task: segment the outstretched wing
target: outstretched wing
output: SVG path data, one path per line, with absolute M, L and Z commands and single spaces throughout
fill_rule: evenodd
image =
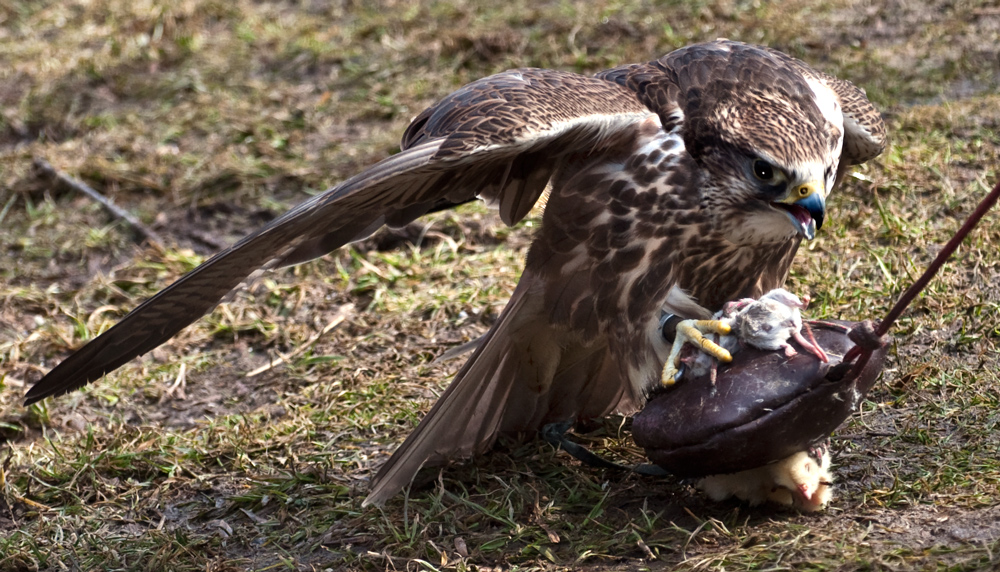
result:
M 349 242 L 366 237 L 384 224 L 400 226 L 440 206 L 466 202 L 478 196 L 499 207 L 501 220 L 512 225 L 525 216 L 567 157 L 580 154 L 618 154 L 633 141 L 635 128 L 651 113 L 628 89 L 611 82 L 554 70 L 524 69 L 505 72 L 468 84 L 418 116 L 404 134 L 403 151 L 296 207 L 209 260 L 136 308 L 111 329 L 95 338 L 49 372 L 26 393 L 25 404 L 77 389 L 151 350 L 212 309 L 228 293 L 258 268 L 301 262 L 320 256 Z

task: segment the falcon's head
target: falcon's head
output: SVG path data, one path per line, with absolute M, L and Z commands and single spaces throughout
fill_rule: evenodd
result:
M 707 173 L 706 197 L 717 206 L 715 210 L 728 229 L 727 237 L 735 243 L 763 244 L 786 241 L 796 235 L 811 241 L 825 219 L 825 201 L 835 182 L 843 139 L 842 120 L 839 107 L 831 98 L 823 103 L 814 97 L 789 97 L 787 93 L 771 92 L 741 94 L 713 110 L 712 116 L 701 122 L 695 156 Z M 822 103 L 829 104 L 821 111 Z
M 826 85 L 791 68 L 786 59 L 760 47 L 729 43 L 718 46 L 719 51 L 735 51 L 717 62 L 718 67 L 700 81 L 697 89 L 689 89 L 683 105 L 685 144 L 691 154 L 703 167 L 706 179 L 703 189 L 704 204 L 711 204 L 718 226 L 733 243 L 760 245 L 787 241 L 797 236 L 811 240 L 824 221 L 826 199 L 836 180 L 844 139 L 844 117 L 835 93 Z M 753 57 L 740 57 L 743 52 L 753 52 Z

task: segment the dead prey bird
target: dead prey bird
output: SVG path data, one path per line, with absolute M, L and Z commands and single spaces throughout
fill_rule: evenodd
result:
M 792 357 L 798 353 L 787 341 L 793 338 L 799 345 L 822 361 L 827 362 L 829 358 L 813 337 L 808 325 L 803 323 L 800 310 L 808 305 L 808 297 L 803 299 L 782 288 L 775 288 L 757 299 L 748 298 L 726 303 L 710 320 L 688 319 L 678 323 L 670 355 L 665 362 L 660 381 L 665 385 L 672 385 L 680 374 L 679 367 L 682 363 L 690 366 L 692 375 L 699 376 L 709 371 L 714 382 L 717 360 L 726 363 L 732 361 L 732 355 L 743 343 L 764 350 L 784 350 L 785 356 Z M 695 348 L 699 351 L 682 355 L 687 348 Z M 807 336 L 801 334 L 804 328 Z
M 809 512 L 821 510 L 832 500 L 832 488 L 833 478 L 830 472 L 831 463 L 828 447 L 825 443 L 806 451 L 797 453 L 777 462 L 761 467 L 731 474 L 709 476 L 699 480 L 696 486 L 712 499 L 718 501 L 734 497 L 753 505 L 771 502 Z
M 380 504 L 407 485 L 421 467 L 485 452 L 500 434 L 533 433 L 548 423 L 637 411 L 659 381 L 661 367 L 670 350 L 660 335 L 659 316 L 669 290 L 676 284 L 706 308 L 718 311 L 727 300 L 758 296 L 783 284 L 801 239 L 812 239 L 824 221 L 827 196 L 850 167 L 876 157 L 885 147 L 884 121 L 859 89 L 775 50 L 724 40 L 682 48 L 650 62 L 620 66 L 591 76 L 545 69 L 512 70 L 472 82 L 418 115 L 404 133 L 400 152 L 298 206 L 218 254 L 135 309 L 121 321 L 58 364 L 27 393 L 26 403 L 77 389 L 160 345 L 209 310 L 255 270 L 304 262 L 369 235 L 383 225 L 402 226 L 430 211 L 481 198 L 498 208 L 501 219 L 510 226 L 523 219 L 546 188 L 552 189 L 540 228 L 533 239 L 521 278 L 510 300 L 477 349 L 421 423 L 376 474 L 366 503 Z

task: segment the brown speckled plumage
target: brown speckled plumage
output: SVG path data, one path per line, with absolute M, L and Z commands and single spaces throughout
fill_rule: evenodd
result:
M 383 224 L 402 225 L 432 209 L 480 197 L 498 206 L 502 220 L 511 225 L 525 216 L 548 184 L 552 189 L 541 227 L 530 249 L 524 272 L 508 306 L 430 413 L 375 477 L 368 502 L 380 503 L 405 486 L 420 467 L 485 451 L 500 432 L 531 431 L 548 422 L 635 411 L 657 377 L 667 350 L 658 333 L 658 318 L 671 286 L 678 286 L 712 310 L 731 299 L 756 296 L 782 284 L 807 223 L 822 223 L 822 202 L 848 165 L 867 161 L 881 152 L 886 140 L 881 118 L 860 90 L 774 50 L 719 40 L 678 50 L 652 62 L 619 67 L 591 77 L 542 69 L 513 70 L 470 83 L 416 117 L 402 138 L 403 151 L 299 206 L 224 251 L 142 304 L 115 326 L 66 359 L 30 390 L 27 402 L 76 389 L 152 349 L 204 314 L 256 269 L 308 260 L 368 235 Z M 808 213 L 791 196 L 793 186 L 808 182 L 819 188 Z M 762 160 L 781 177 L 766 178 Z

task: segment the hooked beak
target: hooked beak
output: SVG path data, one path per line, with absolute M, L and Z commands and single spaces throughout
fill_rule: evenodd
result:
M 825 215 L 824 182 L 816 180 L 793 187 L 785 198 L 770 204 L 776 208 L 783 211 L 787 215 L 799 234 L 808 240 L 814 239 L 816 231 L 822 227 Z

